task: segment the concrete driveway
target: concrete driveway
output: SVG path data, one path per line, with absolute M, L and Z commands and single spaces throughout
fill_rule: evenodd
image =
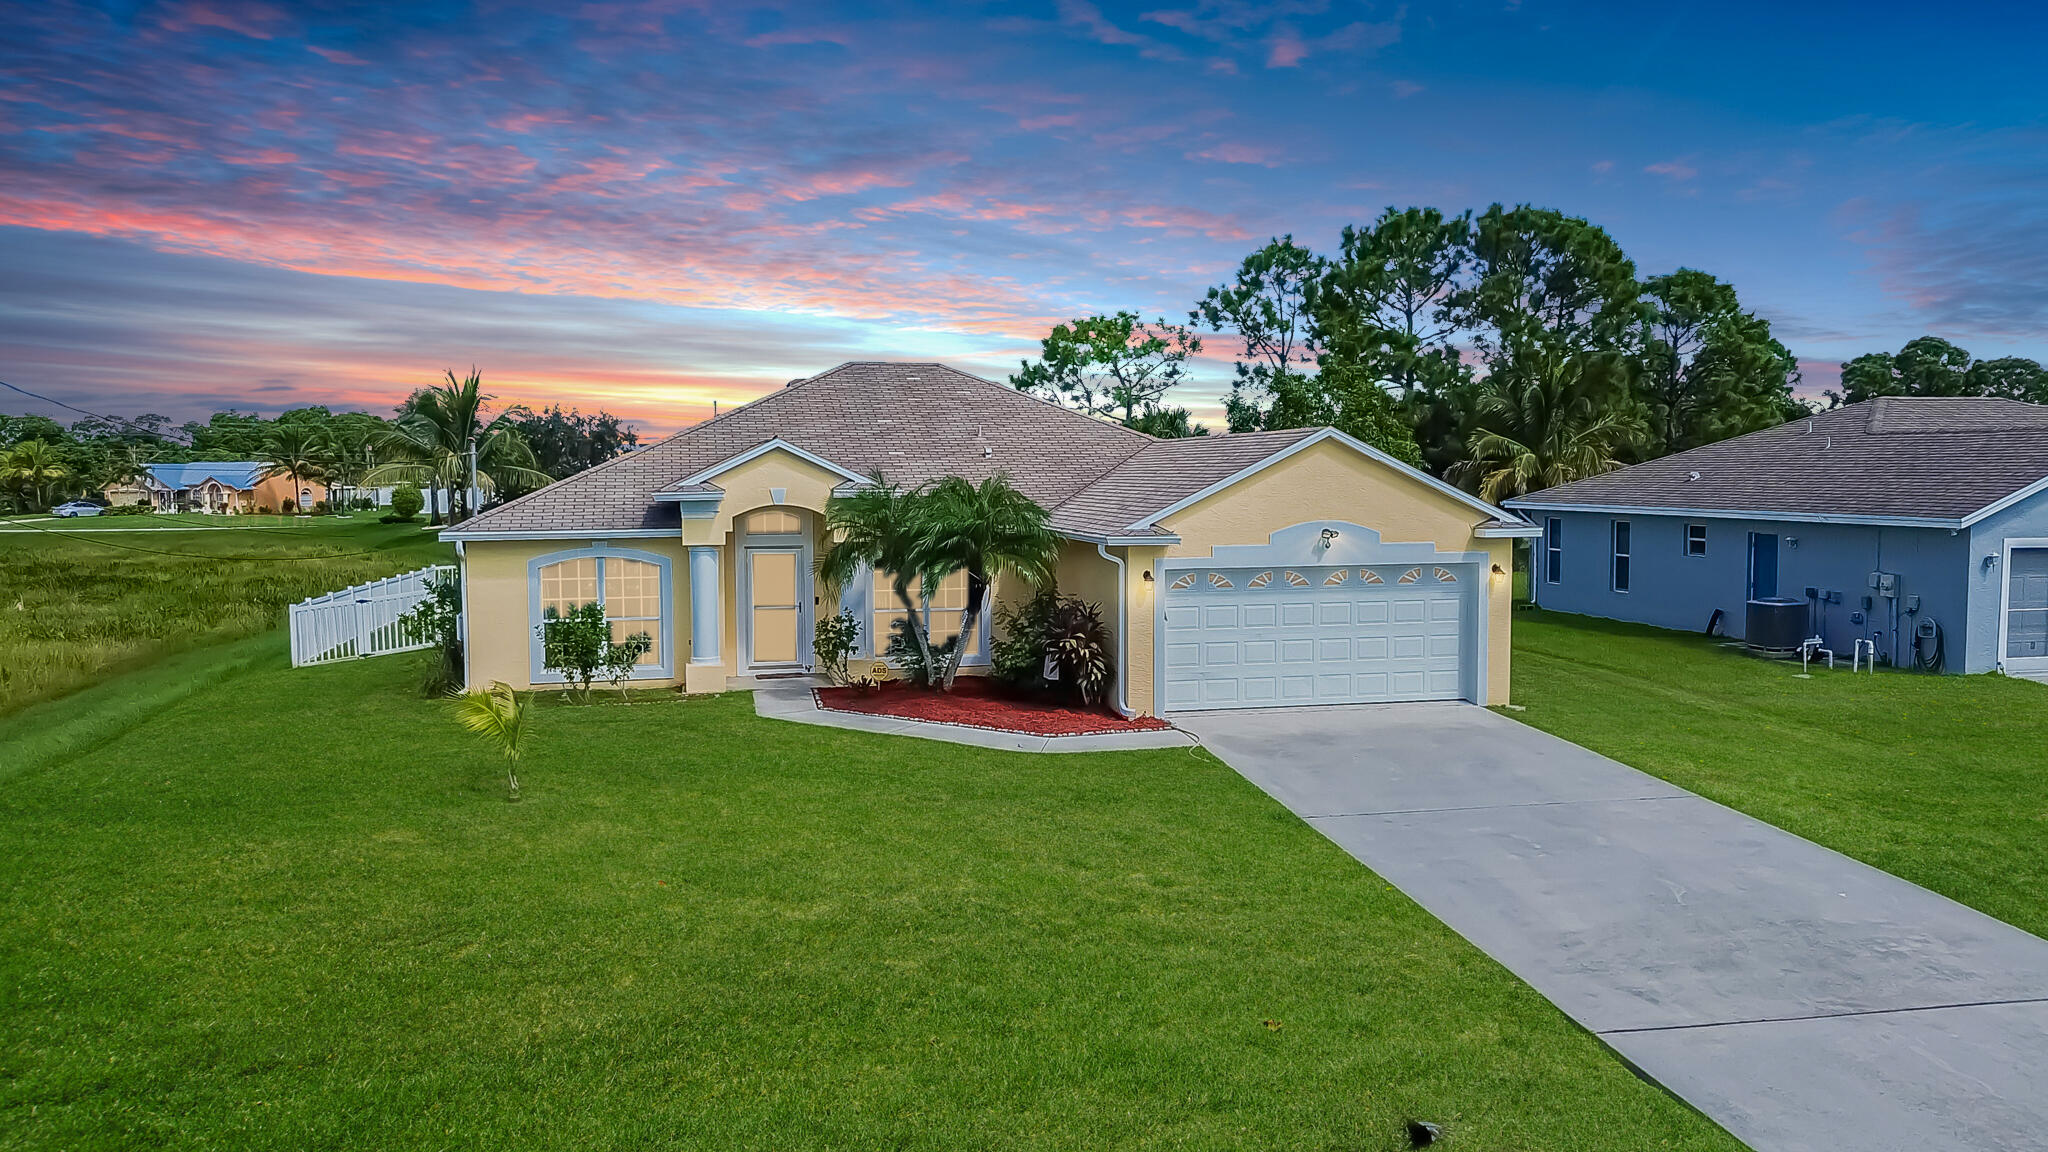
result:
M 1399 705 L 1184 714 L 1172 718 L 1237 770 L 1534 987 L 1643 1071 L 1761 1152 L 1804 1150 L 2048 1149 L 2048 941 L 1547 734 L 1470 705 Z

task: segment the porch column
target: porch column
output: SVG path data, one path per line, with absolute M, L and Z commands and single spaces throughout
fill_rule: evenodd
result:
M 717 665 L 721 663 L 720 621 L 721 617 L 720 590 L 720 548 L 716 546 L 692 546 L 690 550 L 691 660 L 692 665 Z

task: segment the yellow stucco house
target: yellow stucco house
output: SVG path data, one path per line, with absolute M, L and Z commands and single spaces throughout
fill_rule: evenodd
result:
M 864 573 L 843 588 L 823 588 L 813 574 L 827 500 L 877 473 L 906 486 L 954 474 L 976 480 L 999 473 L 1049 510 L 1061 543 L 1059 587 L 1101 605 L 1113 626 L 1118 675 L 1111 695 L 1124 713 L 1442 699 L 1502 704 L 1509 696 L 1511 539 L 1537 535 L 1536 527 L 1329 428 L 1162 440 L 1083 415 L 937 363 L 848 363 L 492 510 L 442 534 L 458 544 L 467 614 L 468 682 L 544 686 L 562 679 L 541 665 L 539 626 L 548 611 L 598 599 L 618 635 L 646 632 L 655 639 L 635 678 L 697 692 L 721 691 L 737 679 L 807 672 L 816 613 L 851 609 L 862 623 L 862 662 L 875 658 L 896 612 L 885 574 Z M 965 580 L 957 577 L 924 596 L 935 640 L 958 632 Z M 962 661 L 970 673 L 987 662 L 987 620 Z M 996 597 L 1015 600 L 1029 589 L 998 587 Z

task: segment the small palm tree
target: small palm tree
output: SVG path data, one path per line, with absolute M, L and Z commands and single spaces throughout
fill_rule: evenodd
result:
M 17 487 L 25 493 L 32 508 L 48 508 L 48 489 L 72 475 L 53 445 L 41 440 L 29 440 L 21 443 L 0 457 L 0 480 Z
M 829 586 L 844 586 L 863 566 L 892 574 L 892 587 L 909 620 L 908 631 L 920 650 L 925 668 L 932 668 L 931 650 L 921 608 L 908 590 L 914 578 L 927 587 L 946 572 L 927 571 L 918 554 L 917 507 L 924 495 L 923 489 L 902 490 L 876 472 L 868 484 L 845 495 L 835 495 L 827 503 L 825 531 L 829 543 L 815 563 L 821 580 Z
M 515 770 L 531 732 L 532 703 L 523 699 L 505 682 L 497 681 L 487 691 L 467 693 L 458 698 L 457 717 L 463 727 L 497 747 L 506 760 L 509 788 L 508 803 L 520 800 L 520 789 Z
M 925 567 L 950 573 L 964 570 L 968 578 L 967 600 L 961 626 L 961 641 L 954 646 L 938 686 L 950 691 L 969 638 L 976 634 L 988 589 L 995 578 L 1011 574 L 1040 587 L 1050 582 L 1057 561 L 1058 537 L 1049 527 L 1047 511 L 1013 487 L 1005 475 L 999 474 L 977 483 L 951 476 L 930 488 L 915 505 L 915 548 Z
M 493 489 L 506 483 L 539 488 L 555 479 L 539 469 L 531 448 L 505 411 L 487 420 L 482 415 L 491 396 L 481 391 L 481 375 L 473 368 L 469 376 L 459 380 L 448 370 L 445 382 L 414 393 L 392 431 L 375 441 L 380 453 L 396 461 L 371 470 L 363 481 L 372 487 L 401 480 L 449 489 L 450 521 L 465 519 L 474 509 L 469 508 L 469 454 L 474 444 L 478 485 Z
M 286 476 L 291 478 L 295 499 L 309 481 L 321 479 L 326 475 L 327 449 L 323 438 L 318 428 L 303 424 L 281 424 L 269 431 L 258 457 L 264 466 L 259 475 L 264 478 Z M 311 510 L 303 507 L 298 510 L 303 513 Z
M 1518 356 L 1484 381 L 1475 406 L 1477 422 L 1467 441 L 1472 458 L 1451 466 L 1450 479 L 1475 487 L 1482 499 L 1493 502 L 1560 485 L 1620 467 L 1619 454 L 1642 434 L 1641 416 L 1630 396 L 1627 361 L 1615 356 L 1533 350 Z

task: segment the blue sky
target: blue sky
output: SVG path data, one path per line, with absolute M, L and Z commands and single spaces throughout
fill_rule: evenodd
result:
M 1933 331 L 1983 355 L 2048 356 L 2048 16 L 2021 6 L 1210 3 L 771 6 L 692 4 L 305 6 L 209 0 L 205 3 L 7 6 L 0 48 L 0 378 L 93 409 L 193 415 L 224 404 L 265 410 L 317 402 L 384 408 L 447 367 L 479 366 L 505 399 L 603 406 L 663 431 L 850 357 L 931 358 L 1004 375 L 1053 321 L 1123 306 L 1177 319 L 1248 250 L 1282 232 L 1321 250 L 1389 204 L 1479 209 L 1494 201 L 1539 203 L 1606 226 L 1648 274 L 1691 265 L 1730 279 L 1803 361 L 1809 392 L 1832 383 L 1835 362 Z M 1206 357 L 1183 401 L 1210 415 L 1229 377 L 1228 353 Z

